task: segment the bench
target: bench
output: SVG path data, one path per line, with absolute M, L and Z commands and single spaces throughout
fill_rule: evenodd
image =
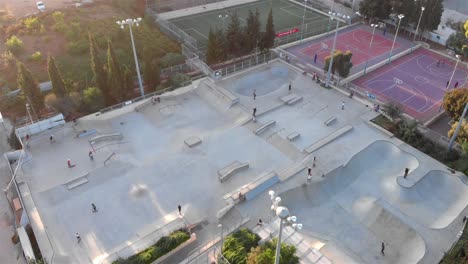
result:
M 285 96 L 281 97 L 280 98 L 281 101 L 286 104 L 287 103 L 292 100 L 293 100 L 298 97 L 296 94 L 292 93 L 293 94 L 289 94 Z
M 245 168 L 248 168 L 250 164 L 246 163 L 242 163 L 238 161 L 235 161 L 221 169 L 217 171 L 219 178 L 220 182 L 222 182 L 225 180 L 226 180 L 235 173 L 235 172 Z
M 297 96 L 299 97 L 296 97 L 293 99 L 287 102 L 288 105 L 292 105 L 303 99 L 303 97 L 301 96 Z
M 93 129 L 89 129 L 91 130 L 84 130 L 77 132 L 76 137 L 79 138 L 80 138 L 93 135 L 97 133 L 97 130 Z
M 271 126 L 276 124 L 276 121 L 272 121 L 274 120 L 270 121 L 261 126 L 255 130 L 255 134 L 257 135 L 264 131 L 267 128 Z
M 335 116 L 334 116 L 324 122 L 325 125 L 328 126 L 334 121 L 338 118 Z
M 290 141 L 292 141 L 299 137 L 301 135 L 297 132 L 294 132 L 290 134 L 287 136 L 287 139 Z
M 195 136 L 191 136 L 193 137 L 190 137 L 184 140 L 184 142 L 189 148 L 190 146 L 190 148 L 195 146 L 201 143 L 202 142 L 201 139 Z

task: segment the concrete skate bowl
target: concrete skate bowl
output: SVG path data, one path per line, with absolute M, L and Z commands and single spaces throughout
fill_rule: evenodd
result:
M 307 201 L 309 206 L 319 206 L 339 194 L 353 183 L 359 178 L 364 178 L 372 186 L 376 185 L 375 189 L 383 187 L 382 192 L 391 192 L 400 186 L 396 183 L 396 179 L 402 172 L 402 168 L 410 168 L 411 172 L 419 166 L 418 160 L 413 156 L 403 151 L 390 142 L 381 140 L 374 142 L 361 151 L 354 155 L 346 165 L 337 168 L 325 175 L 322 181 L 299 187 L 283 192 L 282 197 L 296 201 Z
M 400 220 L 400 219 L 385 208 L 385 203 L 372 197 L 361 197 L 354 201 L 351 211 L 354 216 L 368 229 L 370 233 L 374 235 L 378 242 L 383 241 L 386 246 L 385 263 L 399 263 L 403 264 L 412 263 L 416 263 L 423 258 L 426 250 L 425 242 L 419 234 L 412 228 Z
M 419 222 L 423 225 L 430 228 L 439 229 L 444 228 L 454 221 L 457 216 L 464 210 L 468 203 L 468 186 L 458 177 L 441 171 L 433 170 L 428 173 L 411 188 L 405 189 L 402 195 L 402 202 L 400 206 L 401 210 L 406 214 Z
M 249 74 L 230 79 L 232 82 L 230 86 L 231 90 L 232 91 L 241 95 L 248 96 L 253 96 L 253 89 L 257 90 L 255 95 L 260 96 L 268 94 L 288 85 L 290 80 L 292 80 L 296 77 L 297 73 L 287 67 L 278 65 L 265 68 L 261 68 L 258 70 L 253 72 L 249 72 Z

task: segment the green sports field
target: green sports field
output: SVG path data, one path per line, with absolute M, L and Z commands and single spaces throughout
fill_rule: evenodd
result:
M 243 25 L 245 25 L 249 10 L 255 11 L 257 8 L 260 14 L 260 20 L 262 24 L 262 30 L 264 30 L 270 8 L 273 10 L 273 18 L 276 32 L 280 32 L 297 27 L 300 31 L 288 36 L 281 37 L 281 39 L 291 38 L 291 40 L 300 38 L 302 31 L 302 21 L 304 13 L 304 7 L 286 0 L 264 0 L 242 5 L 229 7 L 225 9 L 212 11 L 174 19 L 169 21 L 197 40 L 199 50 L 206 50 L 207 38 L 210 28 L 223 27 L 223 21 L 218 15 L 226 15 L 230 16 L 236 11 Z M 305 15 L 304 38 L 323 33 L 330 29 L 328 17 L 306 7 Z M 226 29 L 230 21 L 229 17 L 225 20 L 224 29 Z

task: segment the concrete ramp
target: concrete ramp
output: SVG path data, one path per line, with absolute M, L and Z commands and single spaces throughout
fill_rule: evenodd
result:
M 396 216 L 387 210 L 380 202 L 371 197 L 362 197 L 353 203 L 353 213 L 370 232 L 385 243 L 386 247 L 385 256 L 385 263 L 399 263 L 403 264 L 412 263 L 416 263 L 423 258 L 426 250 L 425 242 L 415 230 L 403 222 Z
M 337 130 L 325 137 L 305 148 L 304 151 L 305 152 L 309 154 L 322 147 L 326 145 L 339 137 L 352 130 L 353 126 L 349 125 L 347 125 Z

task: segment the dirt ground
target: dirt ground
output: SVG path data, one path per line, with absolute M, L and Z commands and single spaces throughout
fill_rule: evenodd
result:
M 36 6 L 36 2 L 40 0 L 0 0 L 0 10 L 4 10 L 16 17 L 19 18 L 40 12 L 39 11 Z M 56 9 L 68 6 L 73 5 L 72 1 L 52 0 L 42 0 L 46 6 L 46 10 Z

